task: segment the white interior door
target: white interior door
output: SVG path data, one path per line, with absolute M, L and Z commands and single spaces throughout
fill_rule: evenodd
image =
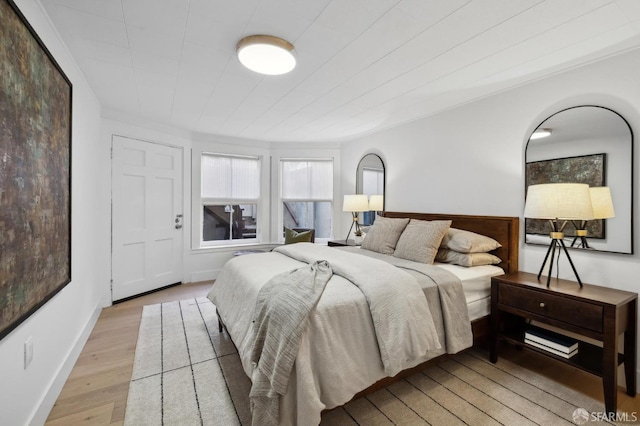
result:
M 182 192 L 182 149 L 114 135 L 112 161 L 112 299 L 116 301 L 160 288 L 181 281 L 183 265 Z

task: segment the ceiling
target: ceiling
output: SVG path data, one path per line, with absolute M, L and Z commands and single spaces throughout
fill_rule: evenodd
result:
M 104 117 L 169 125 L 195 134 L 209 134 L 268 141 L 339 141 L 405 123 L 609 55 L 640 46 L 640 1 L 632 0 L 256 0 L 40 0 L 102 104 Z M 264 77 L 243 68 L 234 54 L 237 41 L 251 34 L 269 34 L 284 38 L 294 44 L 298 65 L 289 75 Z

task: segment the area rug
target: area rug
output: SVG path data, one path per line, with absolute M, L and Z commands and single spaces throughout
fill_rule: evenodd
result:
M 603 411 L 603 404 L 504 359 L 491 365 L 486 352 L 473 348 L 374 393 L 350 402 L 344 406 L 324 413 L 321 425 L 536 425 L 584 424 L 587 420 L 584 415 Z M 236 350 L 227 333 L 219 333 L 215 307 L 206 297 L 144 306 L 125 416 L 125 425 L 251 425 L 251 416 L 248 396 L 251 384 L 244 372 Z

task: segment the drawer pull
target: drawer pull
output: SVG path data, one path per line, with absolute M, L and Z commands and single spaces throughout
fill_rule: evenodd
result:
M 540 302 L 539 306 L 541 307 L 539 308 L 545 308 L 545 304 L 544 302 Z

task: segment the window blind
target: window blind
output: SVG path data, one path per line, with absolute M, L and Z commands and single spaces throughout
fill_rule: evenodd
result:
M 384 174 L 381 170 L 364 168 L 363 171 L 363 194 L 368 195 L 375 195 L 384 193 Z
M 238 199 L 258 199 L 260 195 L 260 182 L 259 157 L 239 157 L 215 154 L 203 154 L 201 166 L 202 174 L 202 198 L 225 199 L 229 200 Z
M 282 200 L 333 200 L 333 160 L 281 160 L 281 194 Z

